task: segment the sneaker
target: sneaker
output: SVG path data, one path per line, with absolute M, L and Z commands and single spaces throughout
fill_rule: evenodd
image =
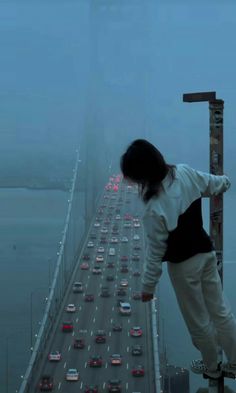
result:
M 229 374 L 234 378 L 236 378 L 236 364 L 228 363 L 224 363 L 222 366 L 222 371 L 227 374 Z
M 204 378 L 206 378 L 217 379 L 221 377 L 222 373 L 221 367 L 221 363 L 219 363 L 217 369 L 213 371 L 208 369 L 201 359 L 197 359 L 199 360 L 193 360 L 190 365 L 191 371 L 195 373 L 196 374 L 202 374 Z

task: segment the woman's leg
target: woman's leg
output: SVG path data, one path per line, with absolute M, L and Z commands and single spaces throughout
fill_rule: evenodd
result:
M 215 331 L 211 322 L 208 311 L 206 307 L 202 291 L 202 285 L 201 283 L 203 270 L 206 263 L 207 258 L 209 258 L 209 253 L 201 253 L 203 254 L 198 254 L 180 263 L 172 263 L 168 262 L 168 271 L 176 296 L 178 303 L 192 339 L 192 342 L 201 353 L 204 363 L 209 370 L 216 370 L 218 365 L 217 354 L 217 345 Z
M 202 285 L 203 296 L 204 296 L 206 306 L 211 319 L 213 322 L 216 329 L 217 335 L 217 339 L 220 345 L 224 351 L 226 355 L 229 362 L 236 364 L 236 321 L 230 307 L 224 298 L 222 287 L 219 275 L 217 268 L 217 262 L 215 252 L 210 253 L 203 270 Z

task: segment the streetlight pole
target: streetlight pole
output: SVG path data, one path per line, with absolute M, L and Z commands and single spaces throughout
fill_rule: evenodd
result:
M 224 101 L 220 99 L 216 99 L 216 92 L 201 92 L 199 93 L 191 93 L 183 95 L 183 102 L 198 102 L 207 101 L 209 102 L 210 122 L 210 172 L 216 175 L 223 175 L 223 115 Z M 223 288 L 223 194 L 218 194 L 220 195 L 210 197 L 210 235 L 213 241 L 215 247 L 217 260 L 218 271 L 221 279 L 222 286 Z M 209 392 L 214 393 L 224 393 L 224 377 L 223 375 L 217 380 L 209 379 Z M 218 357 L 219 355 L 219 361 L 222 361 L 223 354 L 221 348 L 219 348 Z
M 9 382 L 9 361 L 8 346 L 8 342 L 9 338 L 7 335 L 6 340 L 6 393 L 9 393 L 9 388 L 8 390 Z
M 47 288 L 45 287 L 40 287 L 38 288 L 37 288 L 33 291 L 30 292 L 30 350 L 32 353 L 33 349 L 33 295 L 39 290 Z

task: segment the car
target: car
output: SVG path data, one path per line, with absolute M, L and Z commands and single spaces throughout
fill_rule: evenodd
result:
M 82 260 L 90 260 L 90 255 L 89 254 L 85 254 L 82 256 Z
M 100 266 L 97 266 L 95 265 L 92 270 L 92 274 L 101 274 L 102 272 L 102 270 Z
M 104 330 L 98 330 L 96 333 L 95 338 L 95 342 L 98 343 L 105 343 L 106 341 L 106 334 Z
M 96 258 L 96 262 L 100 263 L 103 262 L 104 262 L 104 257 L 102 255 L 98 255 Z
M 122 315 L 131 315 L 131 307 L 130 303 L 126 302 L 120 302 L 119 307 L 119 313 Z
M 111 237 L 110 242 L 111 243 L 118 243 L 118 241 L 117 237 Z
M 127 292 L 125 288 L 118 288 L 116 291 L 116 295 L 119 296 L 126 296 Z
M 121 365 L 122 363 L 122 359 L 120 354 L 112 354 L 110 357 L 110 361 L 111 365 Z
M 87 302 L 93 302 L 94 300 L 94 295 L 89 293 L 88 293 L 84 295 L 84 301 Z
M 102 367 L 103 361 L 102 362 L 102 357 L 99 355 L 93 355 L 95 356 L 91 356 L 88 362 L 89 366 L 92 367 Z
M 67 381 L 78 381 L 79 379 L 79 374 L 78 370 L 74 368 L 70 368 L 66 373 L 66 377 L 65 377 Z
M 136 270 L 134 271 L 133 272 L 133 276 L 138 277 L 141 275 L 140 271 Z
M 131 258 L 133 261 L 139 261 L 140 259 L 140 255 L 136 254 L 133 254 Z
M 115 332 L 122 331 L 122 324 L 117 322 L 113 322 L 112 326 L 112 330 Z
M 120 284 L 119 283 L 120 287 L 128 287 L 128 280 L 126 279 L 121 279 Z
M 132 216 L 130 214 L 126 213 L 124 216 L 124 220 L 128 221 L 126 220 L 132 220 Z
M 140 240 L 140 236 L 136 234 L 133 236 L 133 240 L 137 241 Z
M 82 293 L 84 290 L 82 282 L 74 282 L 72 289 L 73 293 Z
M 90 248 L 94 247 L 94 243 L 91 241 L 89 241 L 87 245 L 88 248 Z
M 112 232 L 113 235 L 118 235 L 119 233 L 118 229 L 113 229 Z M 111 239 L 110 242 L 113 243 L 118 243 L 118 238 L 117 241 Z
M 141 250 L 141 246 L 137 245 L 136 244 L 133 248 L 134 251 L 139 250 Z
M 123 228 L 127 228 L 131 227 L 131 223 L 127 222 L 125 222 L 123 226 L 125 227 Z
M 140 223 L 136 222 L 134 222 L 134 226 L 135 228 L 140 227 Z
M 75 338 L 73 344 L 73 348 L 76 349 L 83 349 L 85 346 L 85 342 L 84 338 Z
M 53 389 L 53 379 L 50 375 L 46 374 L 42 375 L 40 379 L 39 386 L 40 391 L 52 391 Z
M 98 247 L 97 252 L 100 253 L 104 253 L 105 251 L 104 247 L 100 247 L 102 246 Z
M 65 311 L 70 313 L 74 313 L 76 310 L 76 306 L 73 304 L 68 304 L 66 307 Z
M 122 265 L 120 269 L 121 274 L 122 273 L 126 273 L 130 271 L 129 270 L 128 265 Z
M 135 326 L 131 328 L 130 331 L 130 335 L 133 337 L 141 337 L 143 333 L 142 328 L 139 326 Z
M 105 237 L 101 237 L 100 242 L 102 244 L 106 244 L 107 243 L 107 239 Z
M 133 345 L 131 348 L 131 354 L 134 356 L 138 356 L 142 355 L 143 351 L 142 346 L 137 344 L 138 345 Z
M 74 327 L 73 328 L 73 324 L 72 321 L 66 321 L 62 323 L 62 331 L 65 332 L 72 332 Z
M 110 297 L 110 292 L 108 287 L 101 287 L 101 291 L 100 296 L 103 297 Z
M 95 222 L 94 225 L 94 227 L 100 227 L 100 223 L 99 222 Z
M 108 233 L 108 229 L 107 228 L 103 228 L 99 231 L 104 234 L 107 233 Z
M 117 214 L 115 218 L 116 220 L 120 220 L 121 218 L 120 214 Z
M 133 376 L 144 376 L 144 366 L 139 364 L 137 365 L 136 365 L 133 367 L 131 372 Z
M 121 242 L 124 243 L 128 242 L 128 238 L 125 236 L 124 236 L 121 238 Z
M 116 252 L 115 253 L 115 248 L 109 248 L 109 256 L 115 256 Z
M 80 266 L 80 269 L 83 270 L 88 270 L 89 268 L 89 264 L 87 262 L 83 262 Z
M 109 380 L 107 384 L 108 392 L 111 393 L 121 393 L 121 380 L 117 379 L 111 379 L 113 380 Z
M 128 261 L 128 256 L 124 255 L 122 257 L 121 255 L 120 261 Z
M 51 351 L 48 355 L 48 360 L 51 361 L 60 361 L 62 356 L 61 357 L 61 353 L 58 351 Z
M 114 281 L 114 276 L 112 275 L 107 275 L 106 278 L 107 281 Z
M 96 233 L 91 233 L 90 235 L 90 239 L 95 240 L 97 237 Z
M 142 297 L 142 296 L 141 292 L 136 291 L 132 293 L 132 299 L 136 300 L 140 300 Z
M 86 385 L 84 391 L 84 393 L 98 393 L 98 385 Z
M 114 268 L 115 267 L 115 263 L 113 262 L 108 262 L 106 265 L 107 268 Z

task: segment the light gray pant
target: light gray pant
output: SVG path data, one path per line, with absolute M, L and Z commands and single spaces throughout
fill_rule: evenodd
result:
M 203 361 L 209 370 L 215 370 L 217 367 L 217 344 L 223 349 L 227 358 L 230 363 L 236 363 L 236 321 L 228 304 L 225 300 L 222 291 L 222 287 L 219 274 L 217 268 L 217 263 L 215 251 L 198 254 L 180 263 L 174 263 L 168 262 L 168 272 L 183 316 L 195 347 L 201 352 Z

